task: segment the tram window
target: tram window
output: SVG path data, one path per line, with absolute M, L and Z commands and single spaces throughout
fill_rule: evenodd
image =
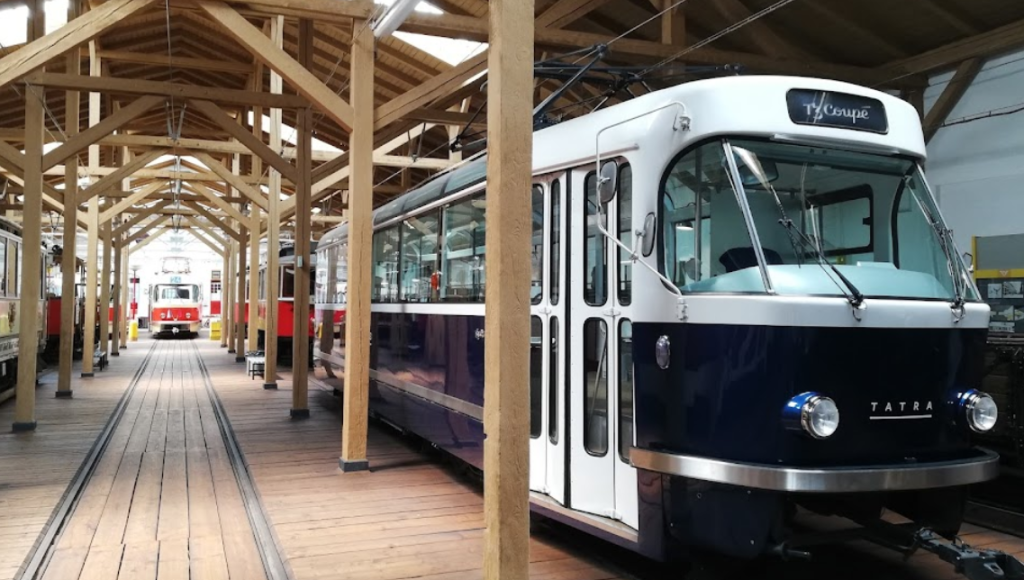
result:
M 560 383 L 559 376 L 560 361 L 559 346 L 559 323 L 558 318 L 552 317 L 550 321 L 550 355 L 548 401 L 548 438 L 552 444 L 558 444 L 559 404 L 559 387 Z
M 561 218 L 560 205 L 561 189 L 559 179 L 551 183 L 550 194 L 551 216 L 550 266 L 549 275 L 549 297 L 552 305 L 557 305 L 559 301 L 560 269 L 560 232 Z
M 280 273 L 281 297 L 290 298 L 294 298 L 295 294 L 294 279 L 294 274 L 295 272 L 294 267 L 282 267 Z
M 632 325 L 630 320 L 624 318 L 619 324 L 619 362 L 618 383 L 619 427 L 618 431 L 619 443 L 619 456 L 622 461 L 628 463 L 633 440 L 633 385 L 634 381 L 632 343 Z
M 618 240 L 627 247 L 632 248 L 633 243 L 632 222 L 632 172 L 630 164 L 625 164 L 620 168 L 619 183 L 619 191 L 616 197 L 618 220 Z M 620 246 L 618 253 L 617 297 L 620 304 L 625 306 L 631 304 L 632 264 L 629 252 Z
M 437 284 L 437 245 L 439 225 L 436 212 L 406 219 L 401 226 L 401 275 L 400 300 L 411 302 L 431 302 L 437 300 L 434 288 Z
M 530 380 L 530 438 L 539 438 L 542 432 L 542 406 L 543 398 L 542 394 L 543 372 L 543 324 L 540 316 L 531 316 Z
M 606 251 L 607 240 L 598 228 L 598 206 L 599 200 L 596 188 L 596 174 L 592 172 L 585 177 L 585 186 L 584 213 L 586 222 L 585 229 L 584 272 L 585 281 L 584 288 L 584 298 L 587 304 L 593 306 L 603 306 L 607 300 L 607 293 L 606 282 L 607 278 Z M 606 208 L 601 208 L 600 220 L 606 219 Z
M 446 207 L 444 214 L 444 243 L 441 278 L 442 301 L 479 302 L 484 301 L 485 275 L 485 264 L 486 198 L 481 195 L 469 200 Z
M 538 304 L 542 301 L 543 294 L 544 262 L 543 258 L 544 246 L 543 242 L 545 217 L 544 192 L 542 186 L 534 185 L 532 189 L 532 222 L 531 265 L 531 304 Z
M 9 277 L 7 274 L 6 268 L 0 268 L 0 292 L 6 295 L 9 291 Z M 5 265 L 7 264 L 7 239 L 0 239 L 0 264 Z
M 387 229 L 376 232 L 373 237 L 373 283 L 372 300 L 380 302 L 396 302 L 398 295 L 398 278 L 399 232 L 398 227 L 394 226 Z
M 9 246 L 8 257 L 11 268 L 9 294 L 16 296 L 20 296 L 20 291 L 21 287 L 20 283 L 21 269 L 20 265 L 21 257 L 21 243 L 12 241 Z
M 333 286 L 331 290 L 331 302 L 337 304 L 343 304 L 346 302 L 347 280 L 347 243 L 343 243 L 331 249 L 335 266 L 335 273 L 333 278 L 331 278 Z
M 584 363 L 583 367 L 585 386 L 584 393 L 584 445 L 587 452 L 593 455 L 604 456 L 608 450 L 608 379 L 607 375 L 608 335 L 606 322 L 601 319 L 590 319 L 584 322 Z

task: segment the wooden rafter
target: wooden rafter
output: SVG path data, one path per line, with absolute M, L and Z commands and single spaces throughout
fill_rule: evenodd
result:
M 981 58 L 972 58 L 960 64 L 953 76 L 925 117 L 923 127 L 925 142 L 929 142 L 947 118 L 950 113 L 960 100 L 983 66 L 984 62 Z

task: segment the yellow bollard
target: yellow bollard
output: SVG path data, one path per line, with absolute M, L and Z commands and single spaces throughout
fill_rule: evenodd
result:
M 218 318 L 218 320 L 211 320 L 210 325 L 210 340 L 219 340 L 221 335 L 221 322 Z
M 131 320 L 129 327 L 129 334 L 130 340 L 134 342 L 138 340 L 138 320 Z

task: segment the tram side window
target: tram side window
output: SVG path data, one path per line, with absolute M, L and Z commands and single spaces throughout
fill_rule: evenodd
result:
M 375 233 L 373 237 L 373 283 L 372 300 L 380 302 L 395 302 L 398 297 L 398 269 L 399 247 L 399 231 L 397 225 Z
M 608 336 L 607 324 L 604 320 L 595 318 L 585 321 L 583 334 L 584 344 L 584 363 L 583 367 L 585 387 L 583 392 L 584 400 L 584 446 L 588 453 L 599 456 L 605 455 L 608 450 L 608 378 L 607 374 Z
M 337 304 L 342 304 L 346 303 L 347 282 L 347 262 L 348 252 L 347 242 L 331 248 L 334 263 L 335 265 L 335 274 L 331 279 L 333 284 L 331 298 L 331 302 Z
M 532 212 L 531 273 L 531 304 L 538 304 L 542 301 L 543 294 L 544 262 L 544 231 L 545 215 L 544 192 L 543 187 L 535 184 L 532 189 Z
M 714 142 L 699 147 L 678 158 L 670 167 L 663 180 L 660 224 L 663 234 L 663 245 L 662 265 L 667 276 L 683 291 L 691 290 L 687 286 L 742 268 L 736 264 L 736 255 L 746 259 L 753 254 L 750 239 L 728 175 L 721 144 Z M 743 263 L 741 267 L 756 266 L 756 263 Z M 749 290 L 763 290 L 763 285 Z
M 6 268 L 0 268 L 0 290 L 3 294 L 14 293 L 13 288 L 10 288 L 9 284 L 10 280 Z M 7 265 L 7 246 L 8 244 L 6 239 L 0 239 L 0 264 Z
M 294 298 L 295 294 L 294 283 L 294 273 L 295 271 L 294 266 L 286 266 L 281 269 L 280 279 L 281 289 L 280 297 L 290 298 Z
M 437 214 L 434 212 L 406 219 L 401 226 L 401 283 L 399 300 L 406 302 L 431 302 L 436 300 L 437 273 L 438 236 L 439 226 Z
M 548 437 L 552 444 L 558 444 L 559 404 L 560 367 L 559 344 L 559 321 L 558 317 L 551 317 L 550 322 L 550 353 L 548 398 L 549 402 L 548 415 Z
M 542 432 L 542 408 L 543 400 L 542 393 L 543 371 L 543 322 L 539 316 L 531 316 L 530 377 L 530 438 L 539 438 Z
M 550 301 L 552 305 L 557 305 L 559 301 L 560 279 L 560 239 L 561 213 L 560 209 L 561 195 L 560 180 L 551 183 L 550 194 L 551 216 L 550 261 L 549 284 Z
M 619 191 L 616 197 L 618 220 L 618 239 L 625 247 L 632 248 L 633 244 L 632 221 L 632 170 L 630 165 L 625 164 L 620 168 L 619 177 Z M 632 263 L 629 259 L 629 252 L 620 246 L 618 253 L 617 297 L 620 304 L 624 306 L 631 304 Z
M 584 288 L 584 298 L 586 303 L 591 306 L 603 306 L 607 300 L 607 292 L 606 283 L 607 277 L 606 252 L 607 240 L 598 227 L 597 219 L 606 219 L 606 208 L 603 208 L 599 217 L 598 210 L 599 199 L 596 189 L 596 174 L 592 172 L 585 177 L 585 197 L 584 201 L 585 231 L 584 270 L 585 283 Z
M 619 361 L 618 394 L 619 416 L 619 453 L 621 461 L 628 463 L 633 440 L 633 385 L 634 381 L 632 343 L 632 324 L 630 320 L 624 318 L 619 324 Z
M 20 269 L 21 251 L 21 243 L 10 240 L 8 251 L 9 277 L 9 294 L 15 296 L 20 296 L 20 291 L 21 287 L 20 283 L 21 267 Z
M 444 247 L 441 278 L 442 300 L 453 302 L 483 302 L 485 285 L 485 265 L 484 261 L 486 224 L 486 198 L 482 194 L 469 200 L 446 207 L 444 218 Z
M 314 275 L 315 288 L 314 291 L 314 303 L 319 304 L 327 303 L 326 295 L 328 280 L 328 251 L 322 251 L 317 253 L 317 263 Z

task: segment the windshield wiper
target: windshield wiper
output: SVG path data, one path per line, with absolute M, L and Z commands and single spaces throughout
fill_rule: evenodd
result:
M 817 258 L 818 263 L 823 267 L 828 266 L 849 290 L 849 294 L 848 299 L 854 308 L 859 307 L 864 302 L 864 296 L 859 290 L 833 263 L 829 261 L 818 245 L 808 238 L 806 234 L 795 226 L 794 222 L 787 216 L 779 202 L 779 209 L 783 217 L 778 222 L 792 234 L 795 234 L 795 238 L 790 238 L 800 241 L 803 246 L 810 247 Z
M 910 190 L 910 194 L 916 203 L 938 239 L 940 246 L 945 257 L 952 282 L 954 298 L 951 305 L 954 310 L 962 310 L 966 301 L 964 297 L 966 291 L 963 276 L 959 275 L 952 249 L 952 233 L 950 229 L 942 225 L 926 205 L 922 203 L 912 187 L 907 188 L 912 177 L 909 173 L 904 175 L 902 187 Z

